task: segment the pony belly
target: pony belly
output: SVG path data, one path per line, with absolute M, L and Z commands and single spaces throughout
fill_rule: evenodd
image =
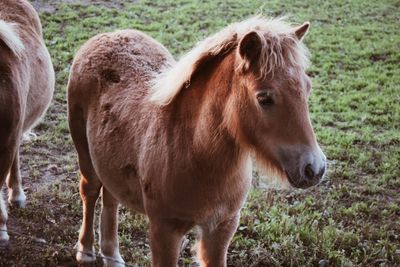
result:
M 141 185 L 138 177 L 131 175 L 127 174 L 125 169 L 121 170 L 116 169 L 112 170 L 104 170 L 104 168 L 96 168 L 99 178 L 103 185 L 123 206 L 141 213 L 145 213 L 143 202 Z M 104 163 L 103 166 L 107 166 L 107 163 Z

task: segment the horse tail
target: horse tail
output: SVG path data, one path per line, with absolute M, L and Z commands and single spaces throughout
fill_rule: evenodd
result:
M 0 38 L 11 51 L 14 55 L 20 58 L 24 49 L 24 46 L 18 34 L 16 27 L 14 23 L 10 23 L 0 19 Z

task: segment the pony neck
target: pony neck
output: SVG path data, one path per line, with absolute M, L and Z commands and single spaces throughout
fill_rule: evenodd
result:
M 211 160 L 215 159 L 217 163 L 223 159 L 231 164 L 235 164 L 245 153 L 230 133 L 224 123 L 224 109 L 231 92 L 232 83 L 234 75 L 234 67 L 235 53 L 231 52 L 223 57 L 212 58 L 198 68 L 192 77 L 190 86 L 183 89 L 170 104 L 167 109 L 171 125 L 175 125 L 182 128 L 174 132 L 179 131 L 185 144 L 193 147 L 192 153 L 196 153 Z

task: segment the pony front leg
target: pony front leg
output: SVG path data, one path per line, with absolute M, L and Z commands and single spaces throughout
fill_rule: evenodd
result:
M 103 186 L 102 191 L 102 206 L 100 224 L 100 243 L 101 253 L 104 258 L 103 261 L 105 266 L 110 267 L 125 266 L 124 261 L 121 256 L 119 251 L 118 232 L 118 202 Z
M 229 244 L 237 228 L 239 221 L 239 215 L 237 215 L 232 218 L 223 222 L 218 224 L 215 228 L 212 228 L 208 225 L 200 226 L 201 230 L 201 239 L 199 242 L 198 252 L 198 256 L 200 261 L 201 267 L 226 267 L 226 258 Z
M 188 222 L 182 221 L 175 219 L 154 219 L 156 220 L 150 218 L 150 242 L 152 257 L 152 267 L 175 267 L 177 266 L 180 250 L 182 239 L 185 234 L 194 224 Z
M 99 180 L 95 177 L 88 178 L 81 174 L 80 185 L 80 194 L 82 202 L 83 210 L 83 217 L 81 229 L 79 235 L 79 240 L 77 246 L 77 251 L 76 258 L 79 263 L 93 262 L 96 260 L 95 253 L 93 245 L 94 241 L 94 221 L 95 205 L 97 200 L 99 196 L 102 185 Z
M 10 173 L 6 182 L 7 183 L 8 191 L 8 201 L 11 205 L 16 207 L 21 208 L 25 207 L 26 201 L 26 196 L 23 190 L 22 185 L 22 181 L 20 173 L 19 149 L 18 147 L 11 168 Z

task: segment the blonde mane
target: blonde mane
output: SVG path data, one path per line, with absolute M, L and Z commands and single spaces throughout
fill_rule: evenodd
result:
M 293 27 L 282 18 L 270 19 L 265 19 L 257 16 L 238 23 L 232 24 L 212 36 L 207 38 L 199 43 L 196 47 L 183 56 L 178 62 L 165 66 L 165 69 L 152 80 L 152 89 L 150 101 L 162 106 L 168 105 L 183 88 L 189 86 L 192 76 L 203 61 L 204 59 L 227 54 L 237 47 L 241 39 L 248 33 L 254 31 L 265 37 L 261 53 L 259 58 L 260 74 L 263 77 L 269 74 L 273 74 L 275 68 L 284 68 L 290 66 L 298 66 L 305 69 L 309 66 L 309 55 L 308 51 L 301 41 L 297 39 L 293 32 Z M 249 66 L 248 62 L 242 60 L 237 67 L 237 71 L 245 71 Z

